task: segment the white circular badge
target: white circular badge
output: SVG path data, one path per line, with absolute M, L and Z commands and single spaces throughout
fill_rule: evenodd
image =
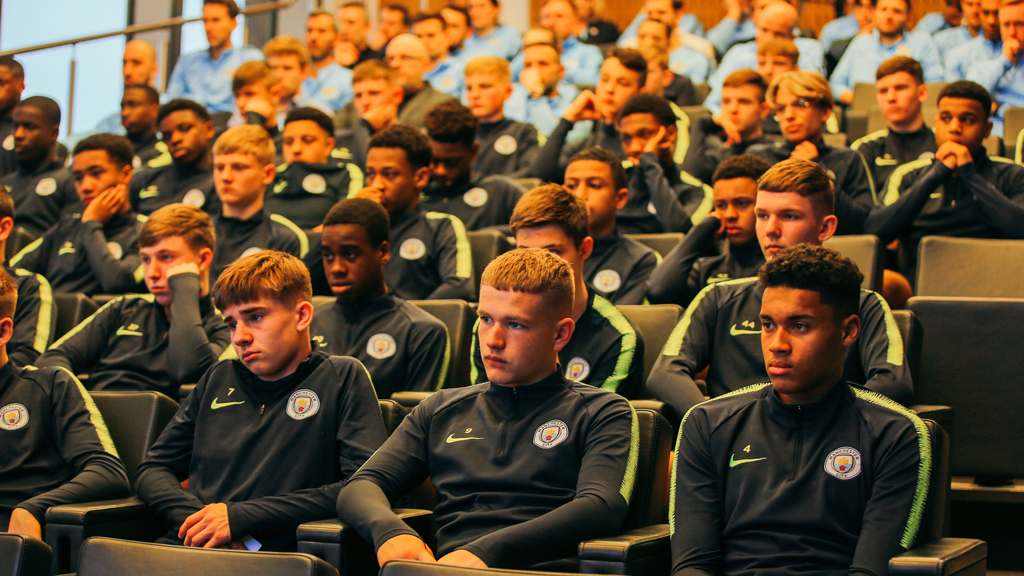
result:
M 404 241 L 399 248 L 399 253 L 401 257 L 407 260 L 416 260 L 422 258 L 426 252 L 426 248 L 424 242 L 417 238 L 411 238 Z
M 48 196 L 53 194 L 57 189 L 57 184 L 55 179 L 51 177 L 42 179 L 38 182 L 35 190 L 38 195 L 43 196 Z
M 13 134 L 9 134 L 3 141 L 2 145 L 4 149 L 10 151 L 14 150 L 15 146 L 15 140 Z
M 296 420 L 301 420 L 309 417 L 318 412 L 320 405 L 319 399 L 315 392 L 307 389 L 303 389 L 295 392 L 290 396 L 287 404 L 286 413 L 292 418 Z
M 366 352 L 372 357 L 378 359 L 384 359 L 392 356 L 396 353 L 397 347 L 395 339 L 390 335 L 386 333 L 379 333 L 370 337 L 367 343 Z
M 120 244 L 113 242 L 108 242 L 106 246 L 108 250 L 115 259 L 120 260 L 123 256 L 123 250 Z
M 861 470 L 861 455 L 857 449 L 850 447 L 842 447 L 831 452 L 825 460 L 824 469 L 827 473 L 841 480 L 846 480 L 854 478 L 860 474 Z
M 450 88 L 454 86 L 455 79 L 451 76 L 447 76 L 441 79 L 440 86 L 443 88 Z
M 142 161 L 140 157 L 138 156 L 134 156 L 133 159 L 132 163 L 133 169 L 137 170 L 141 168 L 142 166 Z
M 593 284 L 595 288 L 605 293 L 613 292 L 621 287 L 621 277 L 616 270 L 606 269 L 600 271 L 595 275 Z
M 568 438 L 568 430 L 566 424 L 560 420 L 552 420 L 538 427 L 535 433 L 533 441 L 535 445 L 543 449 L 549 449 L 561 443 Z
M 899 56 L 911 57 L 913 56 L 911 47 L 907 45 L 903 45 L 897 48 L 896 53 Z
M 657 210 L 653 204 L 653 202 L 649 202 L 647 209 L 650 214 L 655 215 L 657 214 Z
M 503 155 L 512 155 L 517 149 L 517 142 L 513 136 L 506 134 L 496 139 L 494 146 L 495 151 Z
M 566 377 L 572 380 L 581 381 L 589 375 L 590 369 L 589 363 L 583 358 L 578 356 L 572 358 L 568 363 L 566 371 Z
M 326 179 L 319 174 L 309 174 L 302 180 L 302 186 L 305 191 L 314 194 L 321 194 L 326 191 L 327 187 Z
M 205 193 L 198 189 L 192 189 L 184 195 L 182 202 L 185 204 L 192 206 L 196 208 L 200 208 L 205 204 L 206 198 Z
M 0 410 L 0 417 L 3 417 L 0 421 L 0 428 L 7 430 L 15 430 L 23 427 L 29 422 L 29 414 L 27 409 L 24 405 L 17 403 L 13 403 L 5 406 Z
M 485 189 L 477 187 L 471 189 L 464 194 L 463 198 L 465 203 L 471 207 L 478 208 L 486 204 L 489 198 L 488 193 Z
M 240 258 L 250 256 L 258 253 L 264 250 L 260 247 L 251 247 L 242 252 Z
M 676 74 L 682 74 L 686 71 L 686 66 L 684 62 L 680 61 L 672 62 L 669 67 L 672 72 Z

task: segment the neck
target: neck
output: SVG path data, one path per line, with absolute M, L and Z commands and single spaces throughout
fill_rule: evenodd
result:
M 924 125 L 923 115 L 919 113 L 917 116 L 903 123 L 889 123 L 889 129 L 894 132 L 905 133 L 914 132 L 921 129 Z
M 263 207 L 264 203 L 262 196 L 259 196 L 255 201 L 248 205 L 244 206 L 234 206 L 226 203 L 222 203 L 222 215 L 225 217 L 234 218 L 242 220 L 247 220 L 261 211 Z
M 613 218 L 608 224 L 599 224 L 591 223 L 591 236 L 596 239 L 602 239 L 611 236 L 615 231 L 615 222 Z
M 800 405 L 813 403 L 825 397 L 838 383 L 843 374 L 839 374 L 829 382 L 815 386 L 807 391 L 796 394 L 786 394 L 778 393 L 779 398 L 783 403 L 791 405 Z
M 328 52 L 323 58 L 317 59 L 311 59 L 311 76 L 315 78 L 317 77 L 319 71 L 328 66 L 333 60 L 333 56 L 332 52 Z
M 208 149 L 197 161 L 191 164 L 184 164 L 180 167 L 191 167 L 197 169 L 202 169 L 206 168 L 210 166 L 212 162 L 212 158 L 211 154 Z
M 977 37 L 981 31 L 980 30 L 980 26 L 978 27 L 972 26 L 968 24 L 968 25 L 964 26 L 968 29 L 972 37 Z
M 298 366 L 312 354 L 312 346 L 309 337 L 308 328 L 305 332 L 305 337 L 301 339 L 299 347 L 296 353 L 295 358 L 288 367 L 283 370 L 272 380 L 268 380 L 260 379 L 266 382 L 271 381 L 277 381 L 290 376 L 296 372 Z
M 51 151 L 46 155 L 38 159 L 34 160 L 20 161 L 19 163 L 22 169 L 26 172 L 34 172 L 44 165 L 56 159 L 56 153 L 55 149 L 51 149 Z
M 6 345 L 0 347 L 0 367 L 6 366 L 9 362 L 9 358 L 6 349 Z
M 504 119 L 503 109 L 499 109 L 496 113 L 490 116 L 484 118 L 480 118 L 479 121 L 482 124 L 486 124 L 495 123 L 500 121 Z
M 223 44 L 217 47 L 211 46 L 209 48 L 211 59 L 215 60 L 218 59 L 223 52 L 231 48 L 231 43 L 230 39 Z
M 589 296 L 587 288 L 583 280 L 582 265 L 577 269 L 573 270 L 576 280 L 573 313 L 572 318 L 574 322 L 578 321 L 586 309 Z
M 347 299 L 340 296 L 337 298 L 341 301 L 350 305 L 355 306 L 374 300 L 383 296 L 389 292 L 385 284 L 382 282 L 372 290 L 366 293 L 360 298 L 356 300 Z
M 146 131 L 133 134 L 129 133 L 127 136 L 129 140 L 135 142 L 139 142 L 151 139 L 156 135 L 156 128 L 155 126 L 150 129 L 147 129 Z
M 483 36 L 493 31 L 497 26 L 496 22 L 489 25 L 488 27 L 479 29 L 475 29 L 477 36 Z
M 741 141 L 745 142 L 757 139 L 763 136 L 763 131 L 761 123 L 757 122 L 756 124 L 752 126 L 746 131 L 741 134 Z

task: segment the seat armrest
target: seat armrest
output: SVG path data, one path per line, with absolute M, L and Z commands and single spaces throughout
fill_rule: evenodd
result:
M 985 576 L 987 566 L 987 544 L 980 540 L 955 538 L 941 538 L 930 542 L 892 558 L 889 563 L 890 576 Z
M 582 542 L 578 550 L 581 573 L 608 574 L 643 574 L 647 576 L 668 575 L 671 564 L 669 524 L 658 524 L 632 530 L 613 537 L 594 539 Z
M 54 551 L 51 573 L 62 574 L 77 571 L 79 552 L 86 539 L 95 536 L 150 542 L 154 541 L 166 532 L 167 528 L 163 521 L 136 496 L 121 499 L 55 506 L 46 511 L 45 539 Z
M 326 561 L 347 576 L 377 576 L 379 567 L 373 546 L 361 538 L 354 529 L 337 519 L 326 520 L 302 524 L 297 528 L 298 552 L 310 554 Z M 433 541 L 433 515 L 431 511 L 411 509 L 394 509 L 395 513 L 413 529 L 430 546 Z
M 908 407 L 918 416 L 923 419 L 933 420 L 947 430 L 950 430 L 954 415 L 952 408 L 948 406 L 936 405 L 913 405 Z
M 410 409 L 414 408 L 422 401 L 434 393 L 435 392 L 413 391 L 400 391 L 392 394 L 391 399 L 403 406 Z
M 153 513 L 137 496 L 120 499 L 54 506 L 48 509 L 45 516 L 46 524 L 89 525 L 136 520 L 152 517 Z

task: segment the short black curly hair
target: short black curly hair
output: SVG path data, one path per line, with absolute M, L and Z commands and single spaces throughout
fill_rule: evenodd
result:
M 418 130 L 410 126 L 402 124 L 396 124 L 379 132 L 371 138 L 367 149 L 380 148 L 400 149 L 405 151 L 407 160 L 414 171 L 429 166 L 433 158 L 432 150 L 427 137 Z
M 289 111 L 285 118 L 284 125 L 297 121 L 307 120 L 312 121 L 325 131 L 328 136 L 334 136 L 334 126 L 333 121 L 325 112 L 313 107 L 306 106 L 295 108 Z
M 985 116 L 982 120 L 987 121 L 992 108 L 992 100 L 991 96 L 986 89 L 979 84 L 966 80 L 959 80 L 951 83 L 944 87 L 938 95 L 937 102 L 941 102 L 942 98 L 953 98 L 974 100 L 980 104 Z
M 425 118 L 425 128 L 429 138 L 439 143 L 450 144 L 460 143 L 470 148 L 475 140 L 476 132 L 479 121 L 472 113 L 470 109 L 457 100 L 451 99 L 434 106 L 427 114 Z
M 664 98 L 655 94 L 645 93 L 638 93 L 630 98 L 624 105 L 619 114 L 618 121 L 621 122 L 624 118 L 633 114 L 644 113 L 651 114 L 660 125 L 667 127 L 675 125 L 677 118 L 669 102 Z
M 371 200 L 360 198 L 348 198 L 338 202 L 328 212 L 323 222 L 323 228 L 336 225 L 349 224 L 362 226 L 366 232 L 367 238 L 371 244 L 378 247 L 385 242 L 389 242 L 389 215 L 382 205 Z
M 749 178 L 757 182 L 771 167 L 769 163 L 760 157 L 749 154 L 741 154 L 727 159 L 721 163 L 715 171 L 712 177 L 712 184 L 720 180 L 726 180 L 738 178 Z
M 594 161 L 601 162 L 608 165 L 612 178 L 615 189 L 617 191 L 627 187 L 627 178 L 621 161 L 618 157 L 604 149 L 596 146 L 592 146 L 582 150 L 571 157 L 569 164 L 579 161 Z
M 157 124 L 161 124 L 163 119 L 172 113 L 183 110 L 187 110 L 191 111 L 203 122 L 207 122 L 211 120 L 208 110 L 200 103 L 188 99 L 178 98 L 170 101 L 162 105 L 159 109 L 157 117 Z
M 134 157 L 134 150 L 132 144 L 126 137 L 107 133 L 99 133 L 87 137 L 77 143 L 72 151 L 72 158 L 83 152 L 101 150 L 106 152 L 109 159 L 114 166 L 119 169 L 132 165 Z
M 818 292 L 822 303 L 832 308 L 835 313 L 835 318 L 839 320 L 858 314 L 859 308 L 861 285 L 864 277 L 854 262 L 837 251 L 817 245 L 799 244 L 779 252 L 761 268 L 758 274 L 759 285 L 762 289 L 774 287 L 784 287 Z

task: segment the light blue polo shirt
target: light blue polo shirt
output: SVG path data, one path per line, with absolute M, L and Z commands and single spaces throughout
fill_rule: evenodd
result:
M 223 112 L 230 112 L 235 110 L 232 88 L 232 81 L 235 70 L 245 62 L 264 59 L 264 54 L 258 49 L 247 45 L 225 49 L 216 61 L 211 60 L 209 48 L 180 57 L 170 77 L 165 94 L 169 99 L 182 98 L 193 100 L 205 106 L 210 113 Z

